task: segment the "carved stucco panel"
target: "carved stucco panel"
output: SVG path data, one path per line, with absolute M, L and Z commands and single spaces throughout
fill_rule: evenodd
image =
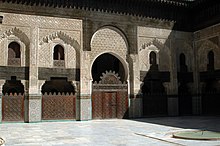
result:
M 215 69 L 220 69 L 220 63 L 219 59 L 216 59 L 220 57 L 220 53 L 219 46 L 218 46 L 210 41 L 208 40 L 203 40 L 205 41 L 201 41 L 196 45 L 197 47 L 198 61 L 199 70 L 200 72 L 202 71 L 206 71 L 207 69 L 208 59 L 207 55 L 208 56 L 209 51 L 213 51 L 214 52 L 215 64 Z
M 67 31 L 69 30 L 63 30 L 51 28 L 52 29 L 40 29 L 39 34 L 39 36 L 40 42 L 38 43 L 42 44 L 46 41 L 48 41 L 52 40 L 57 37 L 59 38 L 60 36 L 60 34 L 67 35 L 64 37 L 70 37 L 69 39 L 75 39 L 73 40 L 77 41 L 78 44 L 81 45 L 81 32 L 77 30 Z M 68 38 L 65 39 L 67 39 L 66 41 L 68 40 L 69 42 Z M 79 47 L 78 49 L 80 49 Z M 58 36 L 55 36 L 56 35 Z M 46 39 L 48 40 L 45 40 Z
M 16 35 L 18 37 L 26 44 L 28 44 L 30 42 L 31 28 L 29 27 L 14 25 L 10 25 L 6 24 L 8 25 L 1 25 L 0 38 L 0 42 L 1 40 L 6 38 L 12 34 Z
M 52 62 L 51 63 L 52 59 L 51 61 L 52 57 L 51 59 L 52 51 L 51 52 L 52 48 L 51 49 L 52 45 L 49 43 L 45 43 L 47 44 L 43 44 L 42 46 L 39 46 L 39 52 L 38 50 L 39 54 L 38 65 L 40 67 L 47 67 L 51 66 Z
M 117 32 L 116 31 L 109 28 L 105 28 L 98 30 L 93 36 L 91 42 L 91 60 L 92 60 L 100 54 L 104 52 L 113 52 L 119 55 L 125 60 L 126 60 L 127 49 L 127 45 L 123 37 Z
M 59 44 L 60 45 L 63 47 L 64 47 L 65 59 L 65 67 L 68 68 L 74 68 L 78 67 L 79 69 L 79 62 L 80 46 L 80 32 L 78 31 L 57 31 L 49 29 L 41 29 L 40 34 L 41 35 L 40 42 L 39 47 L 40 45 L 39 54 L 39 58 L 41 58 L 43 59 L 39 61 L 39 66 L 44 67 L 53 67 L 53 50 L 55 46 Z M 74 39 L 78 39 L 79 41 L 78 41 Z
M 30 30 L 31 29 L 22 27 L 6 26 L 2 26 L 1 29 L 2 27 L 0 34 L 0 50 L 2 53 L 0 54 L 1 60 L 0 58 L 1 62 L 0 64 L 3 66 L 7 66 L 8 47 L 8 45 L 12 42 L 16 42 L 20 45 L 21 53 L 21 66 L 28 66 L 29 64 L 29 45 L 30 41 L 29 38 L 30 34 Z
M 173 30 L 167 29 L 162 29 L 150 27 L 144 27 L 138 26 L 138 36 L 147 36 L 155 38 L 161 37 L 159 38 L 168 38 L 172 31 Z
M 2 41 L 0 41 L 0 53 L 1 51 L 0 56 L 0 64 L 1 66 L 5 66 L 7 62 L 7 56 L 6 52 L 7 44 L 7 40 L 6 39 Z
M 65 54 L 67 57 L 66 56 L 67 68 L 74 68 L 79 67 L 79 59 L 77 62 L 76 57 L 76 51 L 72 46 L 68 45 L 66 45 L 66 54 Z
M 161 41 L 157 39 L 152 39 L 149 43 L 149 41 L 142 44 L 141 48 L 139 50 L 139 64 L 140 70 L 144 71 L 148 71 L 150 67 L 149 58 L 150 53 L 153 51 L 157 54 L 157 63 L 159 66 L 159 70 L 162 71 L 170 71 L 171 66 L 171 57 L 169 48 L 165 45 L 164 44 L 165 41 Z
M 188 66 L 188 71 L 192 72 L 193 71 L 194 63 L 194 52 L 191 42 L 188 42 L 184 40 L 178 40 L 174 41 L 176 42 L 176 47 L 175 45 L 177 52 L 177 68 L 179 72 L 180 68 L 180 55 L 182 52 L 185 56 L 186 62 L 187 68 Z
M 81 20 L 73 19 L 62 18 L 54 17 L 36 16 L 32 15 L 16 14 L 8 13 L 4 13 L 4 24 L 20 26 L 28 26 L 44 28 L 52 28 L 56 30 L 57 29 L 62 29 L 77 30 L 81 30 L 82 28 L 82 22 Z

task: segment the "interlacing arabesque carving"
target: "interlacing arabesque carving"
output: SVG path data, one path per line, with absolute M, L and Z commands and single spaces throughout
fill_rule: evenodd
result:
M 147 43 L 143 43 L 139 51 L 140 51 L 147 48 L 148 47 L 152 45 L 154 45 L 158 48 L 160 49 L 164 47 L 165 45 L 157 39 L 155 37 L 153 40 Z
M 52 41 L 57 38 L 62 39 L 65 43 L 70 45 L 76 49 L 79 49 L 80 47 L 79 43 L 73 38 L 61 31 L 60 31 L 53 33 L 44 37 L 43 38 L 41 42 L 40 41 L 40 45 L 44 44 L 45 43 L 50 43 L 48 42 Z
M 15 27 L 13 28 L 8 30 L 3 33 L 0 37 L 0 41 L 4 39 L 4 38 L 8 38 L 9 36 L 14 35 L 18 37 L 26 46 L 29 45 L 29 39 L 25 33 L 19 29 Z
M 120 80 L 119 74 L 114 71 L 109 70 L 111 71 L 106 71 L 104 74 L 103 72 L 101 78 L 100 76 L 101 80 L 100 79 L 99 84 L 122 84 L 122 82 Z

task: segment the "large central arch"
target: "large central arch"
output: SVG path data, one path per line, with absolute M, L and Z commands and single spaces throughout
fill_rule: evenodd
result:
M 115 56 L 108 53 L 105 53 L 96 58 L 92 66 L 93 87 L 92 92 L 92 118 L 95 119 L 101 119 L 120 118 L 124 118 L 128 117 L 128 88 L 126 80 L 127 79 L 125 75 L 125 69 L 123 65 L 118 58 L 115 57 Z
M 123 82 L 127 81 L 128 75 L 128 69 L 126 64 L 123 60 L 122 58 L 118 57 L 119 56 L 114 53 L 110 52 L 106 52 L 102 54 L 101 54 L 93 61 L 91 71 L 91 75 L 94 83 L 95 81 L 98 82 L 101 80 L 102 73 L 109 72 L 111 71 L 114 72 L 119 75 L 121 82 Z
M 96 119 L 125 118 L 128 117 L 128 86 L 127 81 L 129 77 L 128 74 L 128 65 L 126 61 L 125 61 L 127 56 L 128 50 L 128 44 L 125 37 L 122 32 L 116 28 L 108 27 L 104 27 L 95 32 L 91 41 L 91 58 L 92 62 L 91 69 L 91 78 L 93 79 L 92 92 L 92 118 Z

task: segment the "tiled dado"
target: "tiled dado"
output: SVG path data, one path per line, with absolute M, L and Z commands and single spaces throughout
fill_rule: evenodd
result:
M 41 103 L 42 95 L 29 95 L 29 99 L 28 103 L 29 101 L 29 107 L 28 105 L 29 109 L 29 113 L 28 111 L 29 117 L 29 122 L 37 122 L 41 121 L 41 108 L 42 110 L 41 105 Z
M 90 96 L 88 95 L 81 95 L 80 98 L 80 120 L 91 120 L 92 118 L 92 113 L 91 115 L 92 111 L 92 107 L 91 98 L 91 94 Z

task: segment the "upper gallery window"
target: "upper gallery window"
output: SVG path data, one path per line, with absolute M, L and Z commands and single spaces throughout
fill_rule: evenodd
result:
M 149 60 L 151 65 L 156 65 L 157 63 L 156 58 L 156 54 L 153 50 L 151 53 L 150 51 L 150 60 Z
M 207 58 L 208 56 L 208 62 L 207 69 L 210 70 L 214 70 L 214 52 L 213 51 L 209 51 L 208 54 Z
M 60 45 L 56 45 L 54 48 L 53 59 L 56 60 L 64 60 L 64 48 Z
M 64 67 L 65 66 L 64 55 L 64 49 L 61 45 L 57 45 L 54 47 L 53 58 L 53 63 L 55 67 Z
M 21 63 L 21 56 L 20 45 L 16 42 L 11 42 L 8 46 L 8 65 L 20 65 Z
M 180 67 L 180 72 L 187 72 L 187 70 L 186 59 L 185 54 L 181 53 L 179 57 Z

